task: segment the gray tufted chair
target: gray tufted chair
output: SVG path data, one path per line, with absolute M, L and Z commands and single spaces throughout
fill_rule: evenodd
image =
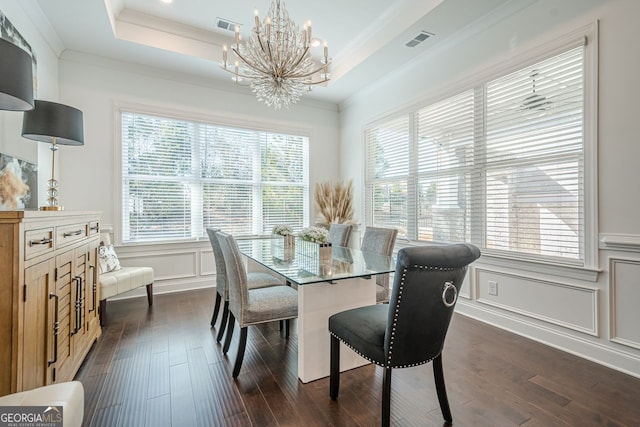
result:
M 217 341 L 220 342 L 224 334 L 227 323 L 228 315 L 229 293 L 227 281 L 226 269 L 222 251 L 215 233 L 220 229 L 207 228 L 206 230 L 211 244 L 215 260 L 216 268 L 216 298 L 213 312 L 211 320 L 211 327 L 214 327 L 216 321 L 219 313 L 221 302 L 224 302 L 223 307 L 220 328 L 217 335 Z M 255 289 L 259 288 L 285 284 L 282 278 L 267 273 L 257 272 L 247 273 L 247 284 L 250 289 Z
M 286 336 L 289 336 L 289 320 L 298 316 L 298 298 L 297 291 L 286 285 L 273 286 L 254 289 L 248 287 L 247 276 L 241 254 L 232 235 L 217 231 L 216 235 L 222 251 L 225 264 L 229 290 L 229 312 L 228 329 L 223 348 L 223 353 L 226 354 L 230 344 L 236 319 L 240 327 L 240 334 L 239 345 L 233 372 L 233 379 L 238 377 L 241 367 L 246 346 L 247 326 L 279 320 L 286 320 Z
M 332 223 L 329 229 L 329 242 L 333 245 L 345 247 L 349 246 L 348 245 L 349 239 L 352 229 L 352 225 Z
M 398 233 L 397 229 L 374 227 L 366 227 L 362 242 L 361 249 L 364 252 L 370 252 L 390 256 L 392 255 L 396 239 Z M 389 274 L 376 275 L 376 303 L 384 303 L 389 301 Z
M 398 253 L 393 287 L 389 304 L 380 304 L 343 311 L 330 317 L 328 323 L 331 336 L 330 365 L 330 395 L 333 400 L 338 398 L 340 367 L 340 341 L 368 360 L 384 368 L 382 407 L 382 426 L 390 426 L 391 369 L 415 366 L 433 361 L 435 384 L 442 413 L 447 422 L 452 422 L 442 368 L 442 354 L 445 338 L 459 292 L 469 264 L 481 256 L 478 248 L 470 244 L 453 244 L 438 246 L 424 246 L 401 249 Z

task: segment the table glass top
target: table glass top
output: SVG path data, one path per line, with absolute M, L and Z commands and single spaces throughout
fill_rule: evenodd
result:
M 237 242 L 239 249 L 245 256 L 274 271 L 292 282 L 300 285 L 344 279 L 370 276 L 378 274 L 389 273 L 395 271 L 395 258 L 345 247 L 335 246 L 331 247 L 332 260 L 321 261 L 317 254 L 310 254 L 307 247 L 308 242 L 302 242 L 297 238 L 294 247 L 285 247 L 282 238 L 254 238 L 246 239 L 238 238 Z

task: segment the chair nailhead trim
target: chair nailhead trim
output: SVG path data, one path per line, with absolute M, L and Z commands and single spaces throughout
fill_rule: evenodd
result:
M 393 366 L 388 363 L 380 363 L 361 353 L 360 351 L 353 347 L 348 343 L 343 340 L 343 339 L 332 332 L 329 333 L 333 336 L 338 339 L 349 348 L 357 354 L 370 362 L 382 367 L 389 368 L 404 368 L 413 367 L 425 364 L 430 362 L 435 358 L 432 358 L 412 364 Z
M 363 358 L 379 366 L 387 368 L 404 368 L 417 366 L 431 362 L 437 355 L 435 357 L 422 361 L 411 364 L 393 366 L 391 362 L 392 357 L 392 353 L 398 317 L 400 309 L 400 305 L 402 298 L 403 290 L 406 278 L 407 268 L 405 268 L 402 273 L 400 284 L 398 290 L 398 299 L 393 320 L 390 344 L 388 355 L 386 363 L 380 363 L 373 360 L 356 349 L 346 342 L 340 337 L 330 331 L 329 331 L 331 335 L 338 339 L 349 348 Z M 427 270 L 450 271 L 454 271 L 460 268 L 447 267 L 427 266 L 417 265 L 417 264 L 412 267 Z

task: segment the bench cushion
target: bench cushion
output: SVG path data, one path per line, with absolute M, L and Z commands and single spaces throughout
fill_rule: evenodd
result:
M 122 269 L 102 274 L 100 274 L 101 294 L 100 298 L 104 299 L 121 294 L 125 292 L 154 283 L 154 275 L 153 268 L 149 267 L 120 267 Z
M 63 427 L 81 427 L 84 414 L 84 390 L 81 382 L 75 381 L 70 381 L 37 388 L 27 391 L 12 394 L 0 397 L 0 406 L 63 406 Z

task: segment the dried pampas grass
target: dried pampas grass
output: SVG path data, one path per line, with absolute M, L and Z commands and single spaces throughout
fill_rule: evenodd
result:
M 335 183 L 331 182 L 316 183 L 315 188 L 315 201 L 319 216 L 327 225 L 333 223 L 353 223 L 354 210 L 352 205 L 353 201 L 353 183 L 350 179 L 346 185 L 342 182 Z

